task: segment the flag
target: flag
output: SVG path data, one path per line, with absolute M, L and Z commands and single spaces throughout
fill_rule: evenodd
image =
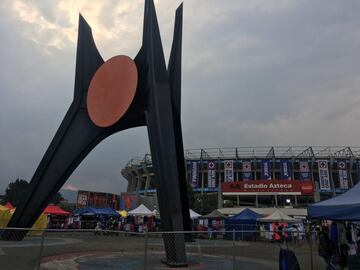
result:
M 234 172 L 233 167 L 233 160 L 225 160 L 224 163 L 224 178 L 225 182 L 232 182 L 234 181 L 233 170 Z
M 194 188 L 198 188 L 198 163 L 197 161 L 193 161 L 192 163 L 191 161 L 191 187 Z
M 291 168 L 289 160 L 280 160 L 280 165 L 281 179 L 284 180 L 290 180 L 292 179 L 291 172 Z
M 271 161 L 269 159 L 265 159 L 261 161 L 262 175 L 262 180 L 270 180 L 272 179 L 271 172 L 272 171 L 271 168 Z
M 208 161 L 208 182 L 207 186 L 210 188 L 212 188 L 216 187 L 216 176 L 215 165 L 215 161 Z
M 347 167 L 346 162 L 343 160 L 337 162 L 338 172 L 339 180 L 339 184 L 341 189 L 347 189 L 349 188 L 348 184 L 348 180 Z
M 299 161 L 300 180 L 306 181 L 310 181 L 311 177 L 309 166 L 309 165 L 308 161 Z
M 242 161 L 242 179 L 245 180 L 252 180 L 252 174 L 251 161 Z
M 328 161 L 326 160 L 318 160 L 318 168 L 319 174 L 320 190 L 323 191 L 330 191 L 331 189 L 330 183 L 330 179 L 328 167 Z

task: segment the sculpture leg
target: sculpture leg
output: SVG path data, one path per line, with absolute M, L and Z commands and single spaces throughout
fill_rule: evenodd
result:
M 176 146 L 169 88 L 165 85 L 155 85 L 158 95 L 149 98 L 154 101 L 156 99 L 157 106 L 150 105 L 149 111 L 145 113 L 148 129 L 149 139 L 152 156 L 152 160 L 156 177 L 157 194 L 161 216 L 161 222 L 162 230 L 166 232 L 170 231 L 184 231 L 183 225 L 182 208 L 178 170 L 177 165 Z M 163 234 L 166 254 L 168 264 L 182 265 L 186 265 L 186 252 L 183 234 Z

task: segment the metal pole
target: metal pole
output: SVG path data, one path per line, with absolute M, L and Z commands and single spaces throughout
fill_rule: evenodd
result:
M 233 229 L 233 270 L 235 270 L 235 229 Z
M 38 261 L 37 270 L 40 270 L 41 259 L 42 255 L 44 242 L 45 234 L 45 230 L 44 230 L 41 237 L 41 241 L 39 254 Z
M 310 233 L 309 231 L 310 236 L 309 239 L 310 239 L 309 243 L 310 247 L 310 256 L 311 270 L 315 269 L 313 267 L 313 258 L 312 243 L 312 236 L 311 225 L 310 227 Z
M 147 268 L 147 256 L 148 240 L 148 233 L 147 228 L 144 233 L 145 233 L 145 240 L 144 255 L 144 264 L 143 269 L 146 270 Z

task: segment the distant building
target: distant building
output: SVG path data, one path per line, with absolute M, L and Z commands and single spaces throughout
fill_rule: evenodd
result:
M 112 194 L 110 193 L 98 192 L 79 190 L 78 192 L 77 199 L 76 208 L 91 207 L 95 207 L 99 208 L 110 207 L 114 209 L 119 209 L 119 207 L 120 195 Z
M 257 207 L 282 206 L 293 206 L 298 207 L 303 206 L 338 195 L 349 189 L 360 180 L 360 147 L 299 147 L 248 147 L 226 148 L 194 149 L 185 151 L 187 181 L 192 187 L 195 192 L 208 193 L 217 193 L 219 200 L 219 208 L 224 200 L 229 201 L 236 205 L 252 205 Z M 128 181 L 127 192 L 123 195 L 141 195 L 147 197 L 155 197 L 156 191 L 154 181 L 154 173 L 150 154 L 141 159 L 135 158 L 130 160 L 121 173 Z

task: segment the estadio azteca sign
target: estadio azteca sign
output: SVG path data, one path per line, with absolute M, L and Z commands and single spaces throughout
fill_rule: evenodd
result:
M 224 195 L 254 195 L 258 194 L 263 195 L 275 195 L 279 194 L 288 195 L 312 195 L 314 191 L 313 183 L 309 181 L 291 180 L 254 180 L 252 181 L 243 181 L 228 183 L 222 183 L 222 191 Z

